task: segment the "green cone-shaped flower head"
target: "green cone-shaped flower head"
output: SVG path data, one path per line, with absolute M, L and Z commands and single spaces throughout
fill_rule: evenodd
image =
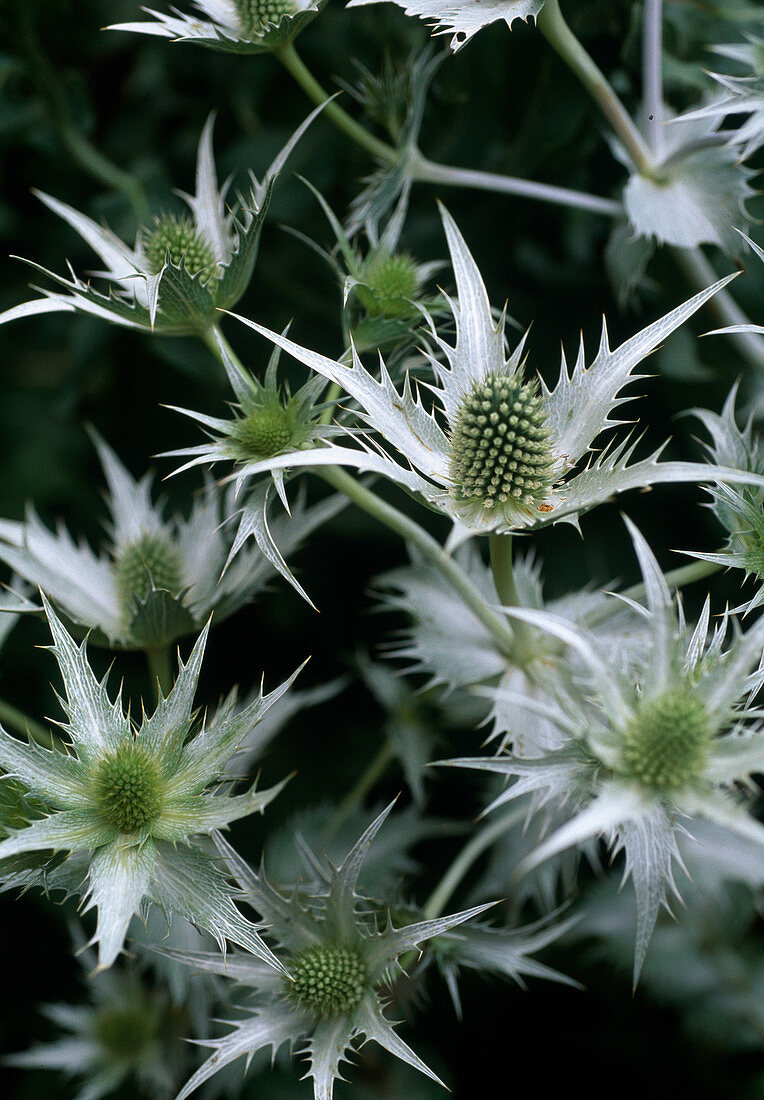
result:
M 410 300 L 416 297 L 422 283 L 419 267 L 410 256 L 404 253 L 387 253 L 383 251 L 371 254 L 363 266 L 355 290 L 359 300 L 370 316 L 401 317 L 412 313 Z
M 289 982 L 285 979 L 288 994 L 295 1003 L 315 1017 L 329 1019 L 349 1013 L 359 1003 L 368 985 L 368 978 L 364 962 L 358 950 L 352 946 L 321 944 L 306 949 L 291 960 L 290 971 L 293 981 Z
M 120 602 L 127 619 L 131 616 L 135 600 L 145 600 L 152 588 L 158 590 L 166 590 L 177 597 L 183 586 L 183 567 L 178 549 L 165 534 L 155 532 L 141 535 L 138 539 L 121 547 L 114 561 L 115 578 Z
M 524 507 L 543 502 L 553 479 L 553 454 L 548 425 L 537 382 L 524 383 L 519 376 L 495 374 L 475 382 L 462 401 L 453 427 L 450 471 L 453 483 L 453 492 L 458 500 L 480 502 L 487 510 L 510 501 Z
M 702 701 L 691 693 L 691 689 L 686 687 L 671 690 L 645 702 L 626 729 L 623 736 L 623 763 L 625 772 L 645 786 L 660 791 L 680 790 L 703 773 L 713 730 Z
M 277 24 L 284 16 L 296 14 L 297 6 L 294 0 L 234 0 L 241 27 L 246 37 L 253 37 L 263 31 L 268 24 Z
M 170 263 L 177 267 L 183 264 L 187 273 L 193 277 L 203 272 L 213 274 L 217 261 L 213 250 L 190 217 L 180 217 L 170 214 L 164 214 L 157 218 L 152 228 L 145 233 L 142 242 L 142 248 L 151 274 L 158 274 L 164 266 L 168 255 Z

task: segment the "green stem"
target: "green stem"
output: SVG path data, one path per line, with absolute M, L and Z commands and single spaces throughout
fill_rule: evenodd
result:
M 450 898 L 476 860 L 485 851 L 515 823 L 519 820 L 523 812 L 512 806 L 510 810 L 494 816 L 477 832 L 456 858 L 430 896 L 424 907 L 424 919 L 434 919 L 441 915 Z
M 331 97 L 317 81 L 297 53 L 293 43 L 288 44 L 273 51 L 278 58 L 306 93 L 316 104 L 327 103 L 323 113 L 344 133 L 373 156 L 389 164 L 394 164 L 399 160 L 398 152 L 390 145 L 376 138 L 357 122 L 335 102 L 327 102 Z
M 674 247 L 672 251 L 675 260 L 692 287 L 698 290 L 704 289 L 719 278 L 717 273 L 699 248 L 689 249 Z M 719 322 L 724 326 L 745 324 L 751 324 L 750 320 L 731 295 L 726 288 L 716 293 L 706 304 L 706 308 L 715 315 Z M 764 337 L 755 333 L 727 333 L 727 338 L 732 342 L 742 356 L 753 366 L 758 369 L 764 369 Z
M 555 50 L 579 79 L 602 111 L 613 130 L 623 144 L 637 171 L 644 176 L 651 176 L 653 168 L 650 150 L 608 81 L 570 29 L 561 12 L 558 0 L 547 0 L 536 19 L 538 28 Z
M 27 63 L 27 70 L 44 100 L 54 126 L 65 149 L 78 165 L 100 183 L 122 193 L 130 204 L 140 224 L 148 219 L 149 209 L 144 189 L 139 181 L 120 168 L 96 148 L 80 131 L 72 118 L 70 109 L 54 69 L 41 49 L 29 11 L 24 11 L 21 17 L 19 40 Z
M 41 745 L 47 748 L 51 748 L 55 742 L 52 733 L 42 725 L 8 702 L 0 700 L 0 722 L 22 734 L 30 736 Z
M 388 765 L 394 757 L 394 752 L 389 739 L 385 739 L 384 743 L 364 771 L 354 786 L 342 800 L 322 832 L 322 839 L 326 842 L 332 838 L 355 809 L 362 804 L 365 797 L 385 772 Z
M 511 535 L 493 534 L 489 536 L 489 551 L 492 574 L 498 597 L 502 605 L 508 607 L 518 607 L 522 604 L 515 584 L 514 574 Z M 527 666 L 533 658 L 534 650 L 530 625 L 514 619 L 511 627 L 515 641 L 513 652 L 513 660 L 519 665 Z
M 172 653 L 172 645 L 159 645 L 158 646 L 146 647 L 145 651 L 152 685 L 157 703 L 169 694 L 174 682 L 174 676 L 171 657 Z
M 419 550 L 422 555 L 435 566 L 461 597 L 472 612 L 491 634 L 501 652 L 506 656 L 511 656 L 514 650 L 514 636 L 504 619 L 490 608 L 480 592 L 454 560 L 444 550 L 439 543 L 414 521 L 385 501 L 341 469 L 336 467 L 319 469 L 315 471 L 337 490 L 343 493 L 360 508 L 381 522 Z
M 703 560 L 698 560 L 665 573 L 665 581 L 670 589 L 677 589 L 710 576 L 724 568 L 717 563 Z M 606 604 L 583 616 L 588 627 L 595 627 L 620 611 L 623 606 L 620 600 L 614 599 Z M 640 582 L 624 590 L 620 595 L 632 600 L 639 600 L 645 597 L 645 584 Z
M 607 216 L 619 216 L 623 211 L 622 204 L 616 201 L 574 190 L 492 173 L 443 165 L 430 161 L 413 148 L 403 152 L 376 138 L 334 102 L 329 102 L 323 113 L 341 130 L 361 147 L 387 164 L 396 164 L 404 154 L 407 158 L 406 170 L 411 179 L 422 182 L 464 187 L 514 195 L 587 210 Z M 293 45 L 289 44 L 275 53 L 312 101 L 319 105 L 330 99 L 329 94 L 313 76 L 297 53 Z
M 411 177 L 417 181 L 469 188 L 513 195 L 585 210 L 608 217 L 617 217 L 623 214 L 622 202 L 571 189 L 493 173 L 438 164 L 417 153 L 410 158 L 409 167 Z

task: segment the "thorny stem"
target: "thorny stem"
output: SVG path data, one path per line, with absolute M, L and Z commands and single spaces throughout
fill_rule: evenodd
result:
M 148 216 L 149 208 L 144 189 L 139 181 L 116 165 L 96 148 L 91 143 L 80 131 L 75 123 L 55 71 L 41 49 L 29 11 L 25 10 L 21 15 L 19 41 L 27 63 L 28 74 L 38 88 L 62 143 L 75 162 L 85 171 L 102 184 L 122 193 L 130 204 L 139 223 L 145 222 Z
M 366 795 L 374 786 L 384 773 L 394 756 L 394 752 L 390 741 L 387 737 L 379 750 L 367 766 L 353 787 L 339 804 L 322 832 L 322 840 L 326 842 L 332 838 L 349 816 L 363 801 Z
M 537 26 L 550 44 L 580 80 L 602 111 L 614 131 L 625 147 L 636 169 L 640 174 L 650 177 L 654 171 L 650 150 L 609 83 L 565 22 L 560 9 L 558 0 L 547 0 L 537 17 Z
M 421 182 L 439 183 L 449 186 L 461 186 L 524 197 L 589 211 L 611 217 L 623 215 L 623 205 L 618 201 L 588 194 L 580 191 L 482 171 L 437 164 L 418 154 L 410 159 L 412 177 Z
M 427 159 L 416 150 L 408 150 L 406 167 L 410 178 L 419 182 L 438 183 L 450 186 L 461 186 L 524 197 L 587 210 L 607 216 L 619 216 L 623 211 L 619 202 L 574 190 L 497 174 L 438 164 Z M 341 130 L 369 153 L 389 165 L 397 164 L 403 153 L 388 143 L 376 138 L 334 102 L 328 102 L 323 113 Z M 330 99 L 329 95 L 313 76 L 291 43 L 274 52 L 309 97 L 318 105 Z
M 643 97 L 649 143 L 657 160 L 662 160 L 664 149 L 663 95 L 662 80 L 662 0 L 645 0 L 643 30 Z
M 52 733 L 42 725 L 8 702 L 0 699 L 0 721 L 11 728 L 22 734 L 28 735 L 41 745 L 47 748 L 51 748 L 55 742 Z
M 691 286 L 699 291 L 718 279 L 716 272 L 700 249 L 685 249 L 674 247 L 672 251 L 676 262 L 683 272 Z M 707 304 L 707 308 L 712 311 L 723 325 L 751 324 L 750 320 L 725 288 L 721 289 Z M 752 365 L 760 370 L 764 369 L 764 337 L 754 333 L 727 333 L 727 338 L 735 345 L 738 351 Z
M 438 542 L 413 520 L 382 499 L 343 470 L 335 467 L 315 471 L 325 480 L 359 507 L 395 532 L 419 550 L 427 560 L 431 562 L 461 597 L 467 606 L 492 635 L 499 649 L 506 657 L 513 653 L 515 646 L 513 633 L 502 617 L 494 612 L 466 574 Z

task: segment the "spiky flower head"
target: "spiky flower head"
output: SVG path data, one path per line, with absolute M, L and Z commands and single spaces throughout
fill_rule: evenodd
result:
M 328 0 L 194 0 L 194 6 L 199 14 L 186 15 L 176 9 L 169 15 L 150 9 L 145 9 L 155 21 L 131 22 L 114 25 L 106 29 L 129 31 L 167 38 L 177 41 L 188 41 L 219 51 L 244 54 L 257 54 L 285 46 L 310 23 L 325 5 Z
M 108 486 L 111 544 L 107 552 L 96 556 L 87 544 L 75 542 L 62 525 L 54 533 L 48 530 L 31 510 L 26 523 L 5 523 L 0 530 L 0 558 L 33 584 L 40 586 L 70 621 L 89 631 L 91 641 L 108 647 L 138 649 L 167 644 L 188 633 L 200 630 L 214 610 L 217 623 L 256 597 L 277 569 L 307 599 L 286 565 L 284 555 L 295 549 L 311 530 L 335 513 L 340 504 L 334 497 L 308 508 L 298 497 L 290 514 L 268 519 L 264 490 L 254 493 L 247 504 L 259 522 L 255 525 L 256 545 L 250 538 L 252 525 L 240 526 L 236 536 L 229 535 L 220 524 L 234 512 L 234 489 L 211 485 L 196 498 L 189 516 L 166 516 L 163 502 L 153 502 L 151 474 L 136 481 L 105 442 L 92 433 Z M 295 405 L 302 410 L 299 394 Z
M 455 52 L 465 45 L 479 30 L 493 22 L 503 20 L 510 29 L 517 18 L 525 22 L 531 18 L 536 18 L 544 5 L 544 0 L 451 0 L 444 4 L 429 0 L 394 0 L 408 15 L 421 17 L 434 27 L 433 33 L 440 35 L 450 35 L 450 48 Z M 348 7 L 366 5 L 381 0 L 349 0 Z
M 726 544 L 717 552 L 683 551 L 691 556 L 710 561 L 725 567 L 741 569 L 758 586 L 754 595 L 734 610 L 749 612 L 764 603 L 764 489 L 754 486 L 740 486 L 719 485 L 708 489 L 712 497 L 711 508 L 727 534 Z M 759 474 L 764 474 L 764 449 L 754 429 L 752 413 L 742 428 L 738 427 L 735 408 L 738 389 L 737 383 L 731 390 L 720 414 L 697 408 L 692 412 L 702 423 L 712 438 L 707 448 L 711 461 L 725 465 L 730 463 Z
M 764 38 L 750 33 L 745 43 L 728 43 L 709 47 L 717 54 L 740 64 L 746 69 L 744 76 L 710 73 L 726 94 L 719 100 L 714 100 L 683 117 L 691 120 L 709 118 L 720 121 L 730 116 L 741 115 L 749 116 L 729 136 L 728 145 L 737 151 L 742 159 L 748 158 L 764 144 Z
M 218 187 L 212 144 L 214 115 L 210 115 L 202 131 L 198 145 L 195 194 L 180 193 L 190 210 L 182 215 L 165 211 L 139 230 L 132 248 L 109 230 L 68 205 L 40 191 L 38 195 L 45 205 L 69 224 L 101 258 L 110 289 L 105 294 L 72 273 L 71 279 L 37 267 L 62 290 L 44 292 L 45 296 L 11 308 L 0 315 L 0 323 L 49 311 L 82 312 L 134 329 L 168 335 L 205 333 L 217 324 L 218 309 L 232 307 L 249 285 L 257 256 L 260 235 L 276 178 L 294 147 L 321 108 L 317 108 L 298 128 L 259 181 L 251 171 L 249 192 L 232 203 L 227 197 L 230 181 Z
M 166 990 L 151 987 L 134 969 L 129 973 L 117 966 L 108 971 L 100 971 L 88 976 L 88 1002 L 79 1005 L 56 1004 L 43 1007 L 42 1012 L 65 1033 L 58 1041 L 36 1045 L 27 1051 L 5 1057 L 6 1064 L 23 1068 L 56 1070 L 70 1077 L 82 1079 L 83 1090 L 78 1095 L 93 1100 L 113 1093 L 125 1084 L 162 1100 L 173 1094 L 188 1062 L 187 1044 L 182 1041 L 188 1026 L 188 1015 L 181 1007 L 171 1004 Z M 78 930 L 74 938 L 80 961 L 86 972 L 93 969 L 96 961 L 91 951 L 84 949 L 84 938 Z
M 333 462 L 385 475 L 454 521 L 452 545 L 475 534 L 512 531 L 564 521 L 577 525 L 580 515 L 625 489 L 673 481 L 725 481 L 762 485 L 761 474 L 691 463 L 658 463 L 661 450 L 630 464 L 636 443 L 627 436 L 594 451 L 599 434 L 625 423 L 612 414 L 627 399 L 619 395 L 628 383 L 643 376 L 633 369 L 724 284 L 722 280 L 611 351 L 605 328 L 595 360 L 587 367 L 582 344 L 572 372 L 564 358 L 554 390 L 525 371 L 524 340 L 509 354 L 504 335 L 504 314 L 496 321 L 480 272 L 451 216 L 441 211 L 457 285 L 457 299 L 449 302 L 456 326 L 456 344 L 450 345 L 428 318 L 428 342 L 423 352 L 438 380 L 426 397 L 407 374 L 401 391 L 382 362 L 379 377 L 366 369 L 354 347 L 351 363 L 330 360 L 240 316 L 240 320 L 343 389 L 360 405 L 360 416 L 376 436 L 368 445 L 354 448 L 334 446 L 278 456 L 257 468 L 274 470 Z
M 200 840 L 233 821 L 263 809 L 280 790 L 280 786 L 259 792 L 253 787 L 237 796 L 216 793 L 227 763 L 254 724 L 289 687 L 291 680 L 244 709 L 222 708 L 211 722 L 195 727 L 193 705 L 208 629 L 204 630 L 168 694 L 160 699 L 155 712 L 136 728 L 122 709 L 121 698 L 111 703 L 104 681 L 98 682 L 90 669 L 84 647 L 76 644 L 42 596 L 66 693 L 66 752 L 16 740 L 0 728 L 0 768 L 20 782 L 43 807 L 44 814 L 0 840 L 0 861 L 19 854 L 45 852 L 66 853 L 64 860 L 45 878 L 49 887 L 61 886 L 83 897 L 86 908 L 98 908 L 94 943 L 98 943 L 100 967 L 109 967 L 120 953 L 132 916 L 153 901 L 167 913 L 176 911 L 223 943 L 227 939 L 246 946 L 270 966 L 281 967 L 252 925 L 234 906 L 234 889 Z
M 215 839 L 246 900 L 263 916 L 285 959 L 289 976 L 277 975 L 255 958 L 238 953 L 225 959 L 213 954 L 173 953 L 174 957 L 200 970 L 234 979 L 249 992 L 249 1017 L 230 1023 L 232 1030 L 222 1038 L 206 1042 L 214 1051 L 180 1091 L 176 1100 L 184 1100 L 204 1082 L 240 1056 L 250 1059 L 260 1050 L 300 1044 L 309 1064 L 307 1075 L 313 1079 L 315 1100 L 331 1100 L 334 1081 L 340 1078 L 340 1063 L 350 1059 L 359 1040 L 372 1040 L 434 1080 L 439 1080 L 398 1035 L 384 1013 L 384 989 L 390 982 L 397 960 L 414 948 L 485 910 L 483 906 L 438 919 L 416 921 L 395 929 L 383 909 L 358 893 L 358 880 L 369 848 L 391 807 L 387 808 L 366 830 L 339 866 L 308 853 L 308 878 L 287 892 L 272 885 L 264 870 L 256 875 L 220 836 Z
M 423 310 L 439 316 L 445 304 L 442 295 L 425 294 L 424 287 L 433 274 L 443 265 L 438 261 L 420 264 L 399 245 L 408 209 L 410 180 L 403 184 L 396 206 L 382 228 L 379 217 L 365 217 L 362 229 L 366 239 L 362 244 L 359 236 L 352 239 L 319 191 L 308 183 L 330 224 L 336 240 L 336 248 L 330 255 L 309 240 L 310 245 L 332 268 L 342 289 L 343 329 L 358 350 L 374 349 L 397 355 L 411 346 L 415 326 L 421 319 Z
M 280 350 L 276 348 L 270 359 L 263 382 L 245 370 L 221 335 L 215 334 L 221 360 L 236 398 L 230 418 L 215 417 L 183 408 L 172 407 L 201 424 L 210 436 L 210 442 L 167 452 L 164 457 L 191 457 L 177 472 L 199 465 L 210 466 L 220 462 L 234 463 L 234 480 L 237 488 L 253 474 L 262 472 L 276 456 L 302 451 L 343 432 L 343 428 L 322 422 L 331 405 L 320 400 L 327 384 L 319 377 L 312 377 L 292 395 L 287 384 L 280 384 L 278 373 Z M 280 496 L 286 502 L 283 471 L 277 468 L 272 476 Z
M 731 793 L 733 785 L 749 786 L 752 775 L 764 769 L 764 728 L 751 702 L 764 682 L 761 656 L 764 639 L 764 619 L 742 635 L 726 613 L 714 631 L 709 632 L 710 608 L 707 601 L 697 626 L 686 624 L 680 603 L 672 601 L 668 585 L 641 534 L 628 523 L 643 575 L 646 605 L 642 610 L 647 635 L 643 646 L 634 649 L 626 666 L 611 647 L 604 647 L 589 632 L 547 612 L 517 609 L 509 613 L 563 642 L 576 655 L 576 677 L 555 674 L 547 679 L 543 711 L 559 732 L 558 746 L 529 759 L 512 754 L 450 762 L 513 777 L 517 780 L 492 803 L 494 808 L 531 791 L 537 808 L 545 807 L 568 817 L 524 862 L 521 871 L 593 837 L 604 837 L 625 854 L 625 875 L 633 880 L 637 898 L 635 982 L 639 974 L 661 904 L 665 904 L 667 889 L 677 893 L 672 866 L 679 858 L 677 838 L 683 831 L 692 832 L 690 818 L 703 818 L 722 827 L 732 839 L 740 836 L 764 854 L 764 828 Z M 520 710 L 536 711 L 539 701 L 514 693 L 506 700 Z

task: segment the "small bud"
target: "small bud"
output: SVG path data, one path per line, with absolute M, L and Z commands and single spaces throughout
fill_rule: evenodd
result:
M 143 236 L 142 249 L 150 271 L 155 274 L 161 271 L 169 251 L 170 262 L 177 267 L 183 262 L 186 270 L 192 277 L 204 272 L 214 274 L 216 267 L 216 261 L 213 250 L 189 217 L 178 218 L 172 215 L 163 215 L 156 219 L 154 227 Z
M 388 254 L 382 253 L 370 256 L 364 265 L 361 276 L 362 283 L 355 288 L 358 298 L 370 316 L 402 317 L 411 312 L 410 300 L 415 296 L 420 287 L 420 281 L 415 264 L 411 257 L 403 253 Z
M 135 833 L 155 819 L 161 807 L 161 784 L 155 761 L 137 744 L 133 742 L 121 745 L 113 754 L 104 758 L 99 764 L 96 772 L 94 788 L 99 811 L 103 820 L 123 833 Z
M 288 983 L 288 994 L 302 1008 L 317 1017 L 326 1019 L 339 1016 L 350 1011 L 359 1003 L 367 986 L 368 980 L 366 969 L 360 954 L 354 948 L 338 945 L 317 945 L 301 952 L 289 963 L 293 982 Z

